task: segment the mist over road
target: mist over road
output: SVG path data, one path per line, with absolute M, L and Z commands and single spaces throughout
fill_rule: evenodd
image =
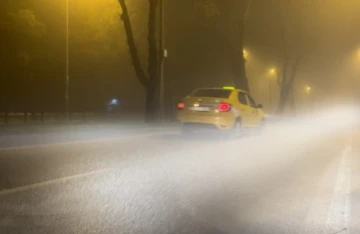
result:
M 271 125 L 260 134 L 249 133 L 244 137 L 230 141 L 215 133 L 184 136 L 180 134 L 177 127 L 141 129 L 131 133 L 88 139 L 80 139 L 39 144 L 11 146 L 0 149 L 0 233 L 337 233 L 357 233 L 359 229 L 359 155 L 359 145 L 360 133 L 354 121 L 343 115 L 319 116 Z M 339 118 L 346 121 L 333 121 Z

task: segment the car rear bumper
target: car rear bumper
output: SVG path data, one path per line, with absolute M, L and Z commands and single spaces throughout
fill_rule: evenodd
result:
M 233 125 L 235 121 L 235 119 L 232 115 L 216 116 L 198 115 L 188 114 L 178 113 L 177 118 L 177 119 L 180 123 L 199 128 L 215 129 L 224 130 L 229 130 L 233 128 Z

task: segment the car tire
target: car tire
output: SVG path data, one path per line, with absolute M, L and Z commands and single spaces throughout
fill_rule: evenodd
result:
M 260 124 L 259 128 L 263 130 L 264 128 L 265 130 L 266 124 L 266 120 L 264 119 L 262 119 Z
M 243 133 L 243 130 L 241 125 L 241 121 L 240 119 L 236 119 L 235 123 L 234 123 L 233 127 L 230 132 L 229 137 L 231 139 L 236 139 L 240 137 Z
M 262 134 L 266 126 L 266 122 L 265 119 L 262 119 L 260 124 L 258 128 L 258 134 Z
M 260 128 L 261 127 L 263 130 L 266 126 L 266 120 L 264 119 L 262 119 L 261 124 Z

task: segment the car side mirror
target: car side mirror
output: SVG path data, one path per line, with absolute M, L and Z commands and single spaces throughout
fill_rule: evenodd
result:
M 262 104 L 258 104 L 257 107 L 258 108 L 262 109 L 263 107 L 263 105 Z

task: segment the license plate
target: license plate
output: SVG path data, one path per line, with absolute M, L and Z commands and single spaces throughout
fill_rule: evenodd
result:
M 202 112 L 210 111 L 210 107 L 204 107 L 198 106 L 200 107 L 190 107 L 190 110 L 195 111 L 204 111 Z

